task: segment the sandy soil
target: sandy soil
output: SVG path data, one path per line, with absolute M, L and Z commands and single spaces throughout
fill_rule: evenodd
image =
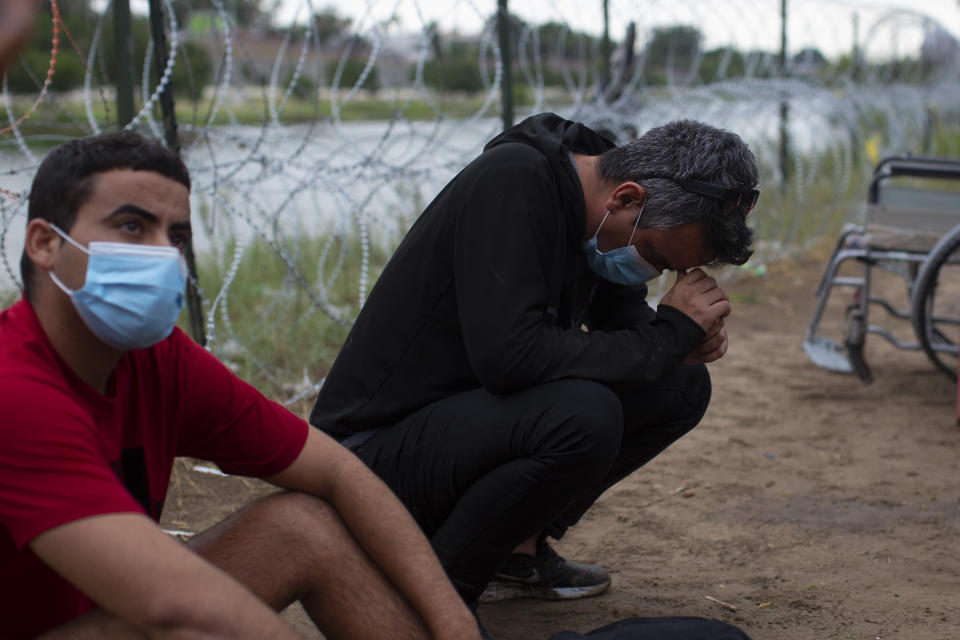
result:
M 585 631 L 627 616 L 696 615 L 721 619 L 741 626 L 756 640 L 864 639 L 955 640 L 960 638 L 960 433 L 956 420 L 956 389 L 920 354 L 897 350 L 873 336 L 867 345 L 876 380 L 872 385 L 815 368 L 800 347 L 814 304 L 813 292 L 823 261 L 810 259 L 777 265 L 762 278 L 742 276 L 726 285 L 737 304 L 730 320 L 731 352 L 713 366 L 714 399 L 703 424 L 651 463 L 607 493 L 557 547 L 563 555 L 608 566 L 613 576 L 613 588 L 604 596 L 566 603 L 517 600 L 481 605 L 481 618 L 497 640 L 540 640 L 559 630 Z M 255 481 L 196 473 L 192 461 L 179 461 L 165 516 L 165 525 L 199 531 L 264 489 Z M 306 630 L 302 613 L 293 611 L 286 616 Z M 829 316 L 836 325 L 838 309 Z

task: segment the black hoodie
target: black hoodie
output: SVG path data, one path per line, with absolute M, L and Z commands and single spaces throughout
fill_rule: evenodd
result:
M 381 274 L 329 373 L 310 416 L 310 422 L 340 440 L 353 433 L 386 426 L 436 400 L 481 386 L 496 394 L 506 394 L 560 378 L 584 378 L 602 382 L 658 380 L 670 374 L 705 335 L 701 328 L 682 312 L 662 304 L 655 313 L 645 302 L 647 286 L 625 287 L 598 279 L 588 267 L 584 256 L 585 210 L 584 194 L 569 152 L 596 156 L 614 144 L 586 127 L 549 113 L 531 117 L 490 141 L 483 152 L 446 186 L 414 224 Z

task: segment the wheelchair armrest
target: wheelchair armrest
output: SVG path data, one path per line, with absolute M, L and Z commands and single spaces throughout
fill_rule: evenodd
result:
M 892 156 L 879 161 L 868 189 L 868 203 L 877 203 L 879 199 L 880 184 L 885 180 L 894 176 L 907 176 L 923 178 L 948 179 L 960 179 L 960 159 L 917 156 Z

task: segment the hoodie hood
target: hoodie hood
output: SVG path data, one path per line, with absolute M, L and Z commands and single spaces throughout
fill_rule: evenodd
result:
M 495 137 L 484 147 L 484 151 L 505 143 L 519 143 L 536 148 L 546 157 L 557 179 L 566 213 L 577 241 L 583 237 L 585 224 L 584 196 L 577 170 L 571 160 L 570 152 L 588 155 L 598 155 L 617 145 L 580 123 L 566 120 L 553 113 L 543 113 L 526 119 Z

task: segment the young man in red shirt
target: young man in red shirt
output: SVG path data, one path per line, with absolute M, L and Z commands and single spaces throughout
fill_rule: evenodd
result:
M 179 249 L 190 239 L 189 176 L 181 160 L 161 146 L 129 132 L 70 142 L 52 151 L 41 165 L 32 187 L 23 259 L 24 298 L 0 314 L 0 503 L 0 639 L 43 638 L 214 637 L 269 639 L 298 637 L 275 612 L 298 599 L 323 633 L 330 638 L 480 638 L 475 620 L 455 592 L 418 527 L 389 490 L 348 451 L 242 382 L 174 326 L 183 298 L 185 271 Z M 173 460 L 179 454 L 211 459 L 228 472 L 261 477 L 288 491 L 258 501 L 183 546 L 157 527 Z

